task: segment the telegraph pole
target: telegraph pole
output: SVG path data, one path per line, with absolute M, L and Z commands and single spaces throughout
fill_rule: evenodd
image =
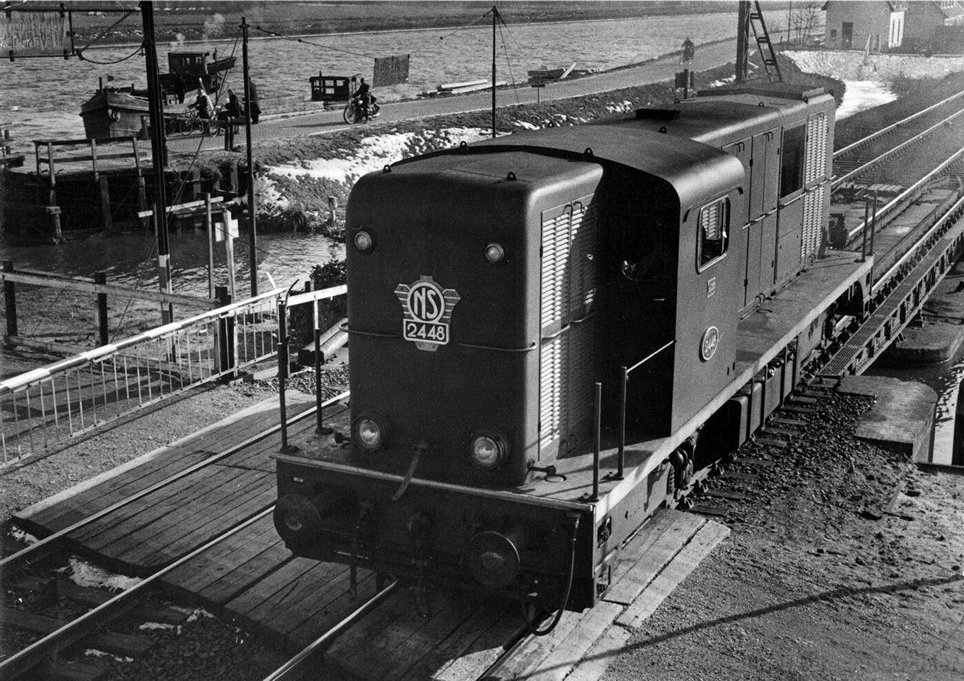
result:
M 247 193 L 248 197 L 248 234 L 250 281 L 250 293 L 252 297 L 258 295 L 256 212 L 252 145 L 251 94 L 249 70 L 248 43 L 248 25 L 244 16 L 241 21 L 242 35 L 242 56 L 246 126 L 246 158 L 248 173 Z
M 750 20 L 750 5 L 749 0 L 743 0 L 739 1 L 738 16 L 737 52 L 736 56 L 735 75 L 735 83 L 745 83 L 748 77 L 749 35 L 751 29 Z
M 164 170 L 167 164 L 167 154 L 164 125 L 162 94 L 159 81 L 153 17 L 153 2 L 144 1 L 140 3 L 142 16 L 146 62 L 152 156 L 154 200 L 153 220 L 157 239 L 159 282 L 161 293 L 172 293 L 169 238 L 168 236 Z M 169 303 L 162 303 L 162 323 L 170 323 L 173 319 L 173 305 Z
M 496 138 L 496 34 L 498 14 L 497 6 L 493 5 L 492 9 L 493 21 L 492 25 L 493 29 L 492 44 L 492 110 L 491 114 L 492 124 L 492 138 Z

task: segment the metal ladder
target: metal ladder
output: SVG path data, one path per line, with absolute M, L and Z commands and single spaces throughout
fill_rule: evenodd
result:
M 768 34 L 760 5 L 758 0 L 742 0 L 739 4 L 736 75 L 737 82 L 745 82 L 748 78 L 749 35 L 751 28 L 757 44 L 763 66 L 769 81 L 783 82 L 782 75 L 773 46 Z
M 765 23 L 760 5 L 758 0 L 754 0 L 753 5 L 755 9 L 750 10 L 749 19 L 758 47 L 761 59 L 768 78 L 770 82 L 783 82 L 782 74 Z

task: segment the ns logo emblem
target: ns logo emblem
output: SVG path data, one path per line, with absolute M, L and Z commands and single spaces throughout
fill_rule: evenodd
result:
M 444 289 L 435 282 L 431 276 L 421 276 L 419 280 L 410 285 L 400 283 L 395 290 L 396 296 L 401 304 L 403 312 L 403 339 L 414 342 L 418 350 L 435 351 L 438 346 L 448 344 L 450 335 L 449 331 L 451 314 L 454 307 L 461 298 L 455 289 Z
M 700 356 L 703 361 L 707 361 L 713 357 L 718 347 L 720 338 L 718 327 L 710 326 L 704 333 L 702 337 L 700 349 Z

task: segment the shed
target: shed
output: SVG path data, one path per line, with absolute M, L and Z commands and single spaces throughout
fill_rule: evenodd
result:
M 908 4 L 918 4 L 905 1 L 855 1 L 838 0 L 826 2 L 823 8 L 826 14 L 825 31 L 825 46 L 829 49 L 852 50 L 891 51 L 901 47 L 904 38 L 905 20 Z

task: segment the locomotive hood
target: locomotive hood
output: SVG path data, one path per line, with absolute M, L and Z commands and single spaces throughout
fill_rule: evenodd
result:
M 726 192 L 744 184 L 744 171 L 742 163 L 733 156 L 706 144 L 661 133 L 644 133 L 619 125 L 591 125 L 554 130 L 550 137 L 543 131 L 523 132 L 492 140 L 481 141 L 470 146 L 470 150 L 478 152 L 520 151 L 585 160 L 593 160 L 604 165 L 615 164 L 662 179 L 676 190 L 681 206 L 691 206 L 704 201 L 707 195 Z

